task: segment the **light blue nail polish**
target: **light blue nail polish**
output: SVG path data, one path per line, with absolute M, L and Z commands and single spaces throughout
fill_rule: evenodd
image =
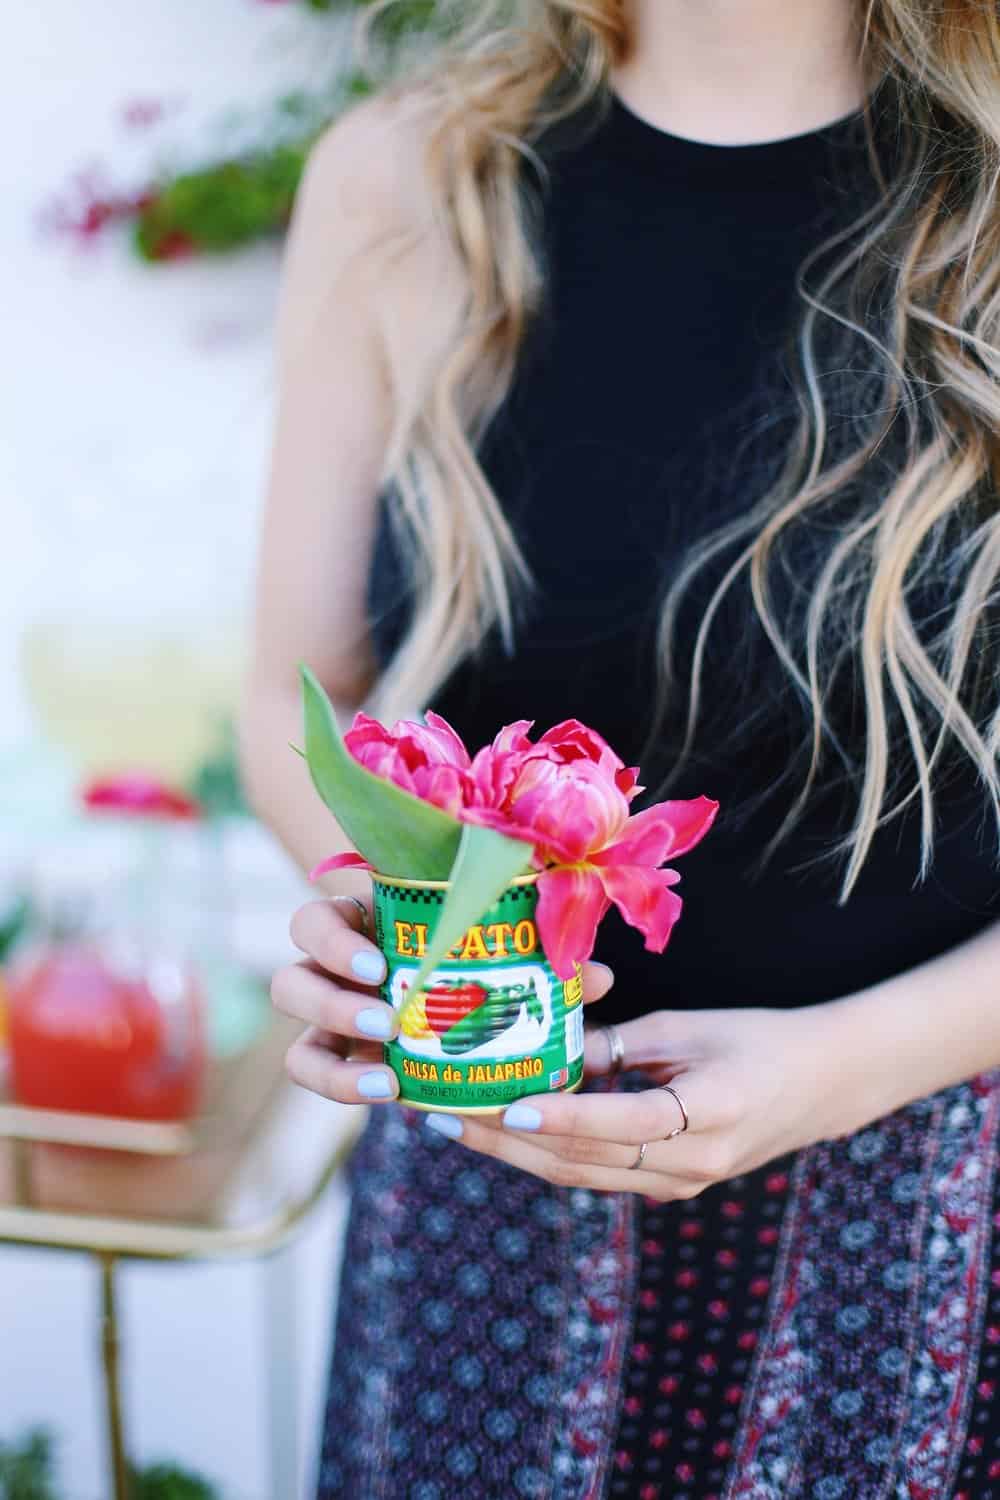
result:
M 429 1113 L 426 1120 L 426 1128 L 451 1139 L 459 1139 L 463 1133 L 462 1121 L 455 1116 L 441 1113 Z
M 360 1075 L 357 1084 L 358 1093 L 365 1099 L 386 1099 L 394 1097 L 395 1092 L 388 1074 L 381 1071 L 374 1071 Z
M 381 954 L 368 949 L 357 951 L 353 956 L 351 962 L 351 967 L 354 974 L 367 983 L 379 983 L 384 978 L 386 970 L 385 958 Z
M 508 1107 L 503 1116 L 503 1124 L 508 1127 L 520 1130 L 538 1130 L 542 1124 L 543 1118 L 538 1110 L 522 1102 L 517 1102 Z
M 375 1008 L 367 1008 L 359 1011 L 355 1017 L 355 1027 L 366 1036 L 378 1039 L 388 1039 L 393 1033 L 393 1017 L 386 1011 Z

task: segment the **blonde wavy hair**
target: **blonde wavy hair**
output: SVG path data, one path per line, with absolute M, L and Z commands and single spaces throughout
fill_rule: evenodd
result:
M 722 561 L 693 641 L 684 646 L 686 732 L 677 770 L 693 744 L 706 694 L 703 668 L 710 631 L 727 593 L 740 579 L 803 714 L 804 773 L 772 846 L 799 820 L 828 760 L 839 761 L 852 786 L 850 825 L 833 851 L 844 863 L 840 900 L 847 900 L 879 829 L 916 801 L 920 811 L 922 879 L 932 863 L 938 774 L 954 749 L 973 767 L 1000 825 L 1000 715 L 993 638 L 1000 566 L 1000 32 L 997 8 L 977 0 L 858 0 L 857 34 L 866 84 L 865 116 L 878 200 L 811 254 L 799 277 L 795 346 L 797 427 L 765 492 L 741 515 L 696 544 L 664 594 L 658 723 L 681 689 L 677 615 L 694 579 Z M 495 629 L 510 643 L 528 571 L 477 457 L 478 446 L 508 392 L 528 326 L 545 293 L 535 242 L 537 203 L 525 188 L 525 168 L 545 130 L 606 97 L 609 74 L 630 46 L 621 0 L 479 0 L 448 7 L 444 40 L 398 88 L 420 92 L 429 108 L 428 177 L 464 277 L 464 304 L 454 335 L 420 399 L 401 409 L 391 449 L 391 490 L 418 557 L 413 622 L 377 689 L 378 712 L 427 703 L 448 674 Z M 793 627 L 774 606 L 775 573 L 785 567 L 783 542 L 804 520 L 816 519 L 828 543 Z M 832 421 L 821 345 L 839 337 L 866 353 L 865 411 L 852 411 L 845 452 L 843 422 Z M 846 744 L 830 710 L 830 686 L 847 661 L 853 674 L 853 733 Z M 879 100 L 891 99 L 898 154 L 887 179 L 870 123 Z M 919 621 L 915 601 L 931 579 L 938 586 L 939 607 Z M 890 448 L 899 458 L 881 482 L 863 487 Z

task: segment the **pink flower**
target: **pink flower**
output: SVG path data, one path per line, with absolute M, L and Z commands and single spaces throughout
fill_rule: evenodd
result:
M 344 737 L 346 746 L 356 760 L 374 774 L 389 780 L 413 795 L 459 817 L 465 802 L 477 798 L 478 792 L 470 771 L 470 757 L 460 737 L 441 716 L 428 711 L 425 724 L 399 720 L 390 730 L 363 713 L 357 714 L 351 728 Z
M 542 944 L 557 976 L 566 979 L 573 974 L 575 964 L 591 956 L 598 924 L 613 902 L 624 919 L 643 934 L 648 951 L 663 952 L 682 909 L 681 899 L 671 888 L 681 879 L 675 870 L 661 867 L 666 859 L 677 857 L 696 845 L 712 825 L 719 803 L 703 796 L 689 801 L 664 801 L 628 818 L 614 837 L 600 845 L 593 845 L 572 864 L 545 870 L 539 877 L 538 926 Z
M 81 796 L 84 805 L 90 810 L 107 810 L 131 815 L 175 819 L 197 819 L 201 813 L 200 805 L 185 793 L 177 790 L 141 772 L 134 772 L 92 781 L 82 789 Z
M 660 868 L 668 858 L 679 856 L 697 844 L 713 823 L 719 804 L 708 798 L 663 802 L 630 817 L 629 802 L 639 791 L 636 768 L 628 768 L 599 735 L 573 719 L 551 729 L 536 744 L 527 739 L 528 721 L 508 726 L 472 762 L 472 773 L 482 795 L 482 803 L 464 806 L 459 817 L 533 843 L 539 869 L 537 921 L 543 946 L 556 974 L 566 980 L 593 951 L 597 927 L 613 902 L 625 920 L 643 932 L 648 950 L 662 953 L 681 910 L 682 900 L 670 889 L 681 878 L 674 870 Z
M 644 789 L 637 785 L 638 768 L 627 768 L 602 737 L 577 720 L 564 721 L 544 733 L 536 743 L 527 738 L 534 721 L 522 720 L 504 727 L 491 744 L 478 752 L 472 763 L 472 772 L 487 804 L 500 806 L 525 756 L 547 760 L 557 765 L 588 764 L 595 766 L 605 778 L 613 781 L 626 799 L 630 800 Z
M 538 875 L 537 919 L 540 939 L 555 973 L 566 980 L 593 951 L 598 925 L 612 904 L 644 937 L 649 951 L 663 952 L 683 904 L 672 888 L 681 877 L 664 862 L 688 851 L 709 831 L 719 804 L 708 797 L 662 802 L 632 816 L 629 804 L 640 791 L 637 767 L 627 767 L 601 736 L 575 719 L 562 722 L 533 742 L 527 737 L 533 722 L 524 720 L 509 724 L 471 760 L 461 739 L 442 717 L 428 712 L 426 725 L 400 721 L 390 730 L 360 713 L 344 741 L 361 765 L 463 821 L 488 827 L 532 846 Z M 325 862 L 312 874 L 365 863 L 359 855 L 343 854 Z

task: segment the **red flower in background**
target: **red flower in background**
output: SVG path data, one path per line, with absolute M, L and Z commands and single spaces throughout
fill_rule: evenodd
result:
M 143 773 L 126 773 L 116 776 L 95 780 L 85 785 L 80 795 L 86 808 L 93 810 L 108 810 L 130 815 L 174 819 L 195 819 L 201 816 L 201 805 L 184 793 L 168 786 Z

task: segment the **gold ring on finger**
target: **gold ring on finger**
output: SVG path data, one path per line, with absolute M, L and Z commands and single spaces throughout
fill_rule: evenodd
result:
M 648 1148 L 648 1143 L 643 1141 L 640 1145 L 636 1160 L 630 1165 L 629 1170 L 634 1170 L 640 1168 L 643 1162 Z

